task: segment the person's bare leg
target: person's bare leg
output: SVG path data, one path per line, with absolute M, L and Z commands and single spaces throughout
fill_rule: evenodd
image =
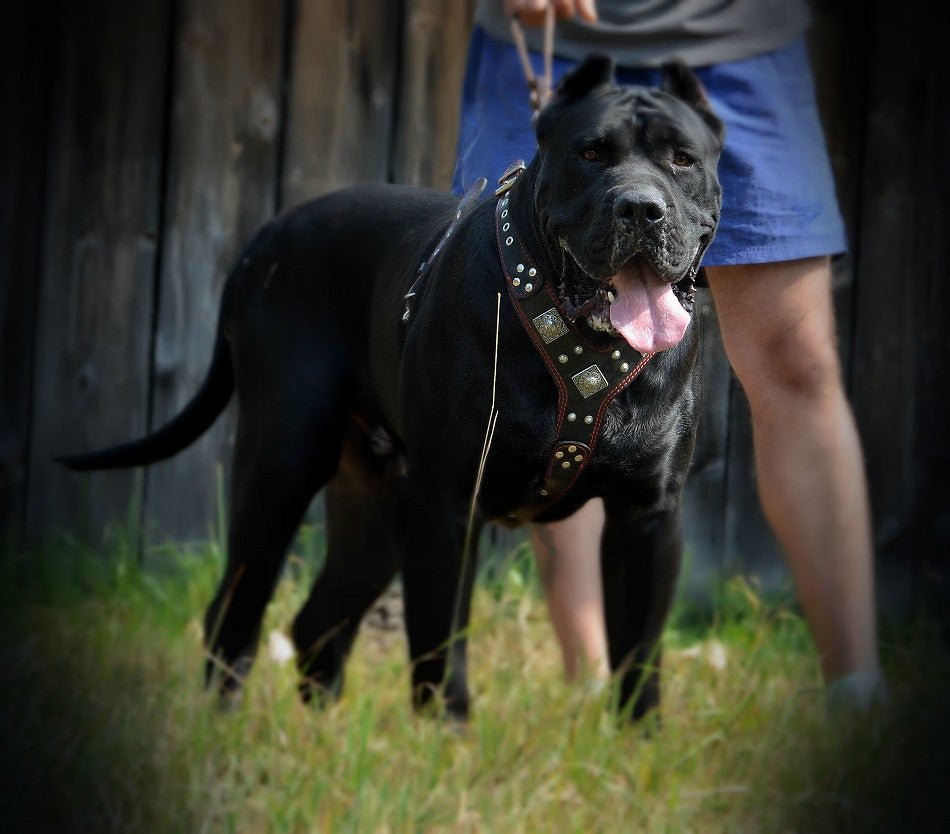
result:
M 865 683 L 879 679 L 870 518 L 862 453 L 854 420 L 845 395 L 836 348 L 829 262 L 825 257 L 773 264 L 707 268 L 708 276 L 728 356 L 750 403 L 759 492 L 763 508 L 787 556 L 801 603 L 817 648 L 827 683 L 846 677 Z
M 572 516 L 562 521 L 532 527 L 532 540 L 551 619 L 562 653 L 566 678 L 571 681 L 583 678 L 605 680 L 609 675 L 609 665 L 600 564 L 600 546 L 604 520 L 603 502 L 596 498 L 585 505 Z

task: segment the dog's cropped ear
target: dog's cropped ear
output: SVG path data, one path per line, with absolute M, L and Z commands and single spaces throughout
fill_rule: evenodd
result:
M 590 55 L 580 64 L 565 75 L 554 90 L 552 102 L 567 102 L 578 99 L 586 95 L 595 88 L 613 83 L 615 72 L 615 64 L 612 58 L 602 55 Z
M 662 89 L 693 107 L 710 127 L 721 143 L 724 137 L 724 124 L 715 113 L 704 88 L 699 78 L 684 62 L 676 60 L 663 65 L 664 76 L 662 84 Z
M 585 96 L 599 87 L 614 83 L 615 64 L 612 58 L 601 55 L 590 55 L 581 63 L 565 75 L 555 88 L 549 101 L 540 111 L 534 114 L 532 121 L 540 138 L 547 133 L 552 121 L 561 108 Z

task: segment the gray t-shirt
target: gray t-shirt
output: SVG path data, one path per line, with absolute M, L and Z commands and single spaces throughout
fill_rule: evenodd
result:
M 598 20 L 595 24 L 580 20 L 559 21 L 556 30 L 555 52 L 563 57 L 579 60 L 594 52 L 610 55 L 622 66 L 657 66 L 675 57 L 694 67 L 745 58 L 782 47 L 806 31 L 811 19 L 807 0 L 597 0 Z M 510 41 L 510 25 L 502 7 L 502 0 L 478 0 L 475 21 L 493 36 Z M 541 28 L 524 26 L 527 43 L 534 49 L 541 49 Z

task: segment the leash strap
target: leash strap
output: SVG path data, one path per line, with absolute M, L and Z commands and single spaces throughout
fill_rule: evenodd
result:
M 606 347 L 596 347 L 589 344 L 563 310 L 556 293 L 553 276 L 546 276 L 533 260 L 521 241 L 509 215 L 509 195 L 506 190 L 496 204 L 496 236 L 500 259 L 512 303 L 525 330 L 544 362 L 557 388 L 558 400 L 554 440 L 544 475 L 534 486 L 526 502 L 507 517 L 513 523 L 532 521 L 569 491 L 593 458 L 605 413 L 611 401 L 637 377 L 654 354 L 640 354 L 619 336 Z
M 510 18 L 511 33 L 522 67 L 529 90 L 531 107 L 535 113 L 539 112 L 549 100 L 552 91 L 555 14 L 553 0 L 547 6 L 545 11 L 543 41 L 543 74 L 539 77 L 535 75 L 521 24 L 516 15 Z

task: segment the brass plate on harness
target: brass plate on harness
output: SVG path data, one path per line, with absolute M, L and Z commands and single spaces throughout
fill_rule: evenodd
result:
M 573 375 L 571 378 L 578 390 L 585 399 L 602 390 L 608 386 L 608 382 L 601 371 L 598 365 L 594 364 L 583 370 Z
M 568 329 L 556 308 L 552 307 L 533 319 L 533 323 L 541 336 L 545 344 L 550 344 L 567 333 Z

